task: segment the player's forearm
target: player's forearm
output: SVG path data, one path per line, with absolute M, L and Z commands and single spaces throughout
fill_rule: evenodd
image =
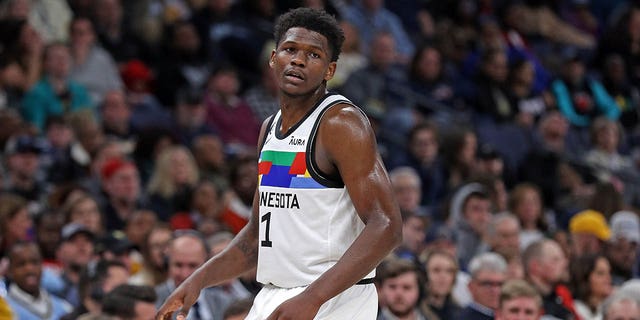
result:
M 194 275 L 202 286 L 202 288 L 213 286 L 230 279 L 234 278 L 255 267 L 257 263 L 257 237 L 253 236 L 254 232 L 252 232 L 250 224 L 239 233 L 224 251 L 209 260 L 194 273 Z
M 401 227 L 399 221 L 392 221 L 385 216 L 373 221 L 369 221 L 361 233 L 339 261 L 306 289 L 306 293 L 316 298 L 322 304 L 353 285 L 364 277 L 380 263 L 401 241 Z

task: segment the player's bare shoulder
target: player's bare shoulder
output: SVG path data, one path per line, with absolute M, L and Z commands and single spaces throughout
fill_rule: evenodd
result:
M 362 110 L 355 106 L 349 103 L 340 103 L 327 110 L 321 121 L 319 134 L 326 139 L 328 135 L 337 139 L 341 140 L 346 143 L 345 139 L 350 139 L 362 142 L 370 139 L 374 139 L 373 130 L 368 119 Z

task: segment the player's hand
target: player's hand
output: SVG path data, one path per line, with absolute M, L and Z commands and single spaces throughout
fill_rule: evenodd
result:
M 198 298 L 202 288 L 198 286 L 198 282 L 194 277 L 190 277 L 182 283 L 165 301 L 158 311 L 155 318 L 159 320 L 171 319 L 174 312 L 177 312 L 177 320 L 185 320 L 191 307 L 196 301 Z
M 284 302 L 277 308 L 274 311 L 266 320 L 313 320 L 322 304 L 316 301 L 303 293 L 300 294 Z

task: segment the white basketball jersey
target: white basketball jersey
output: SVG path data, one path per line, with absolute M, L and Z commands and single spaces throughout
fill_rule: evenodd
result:
M 324 112 L 330 107 L 339 103 L 353 104 L 342 95 L 328 94 L 297 124 L 285 134 L 280 133 L 281 121 L 281 112 L 276 114 L 267 130 L 259 161 L 259 250 L 257 270 L 257 280 L 264 284 L 270 284 L 284 288 L 289 288 L 308 285 L 336 263 L 364 228 L 364 224 L 357 214 L 346 188 L 339 178 L 323 177 L 315 165 L 313 153 L 317 129 Z M 375 276 L 373 270 L 367 278 Z

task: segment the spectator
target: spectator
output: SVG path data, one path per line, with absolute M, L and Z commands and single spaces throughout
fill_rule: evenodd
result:
M 100 107 L 100 114 L 104 133 L 107 137 L 115 139 L 121 143 L 123 150 L 132 151 L 135 145 L 136 139 L 135 133 L 132 124 L 132 110 L 126 99 L 124 92 L 117 90 L 112 90 L 105 92 Z
M 208 80 L 205 98 L 205 103 L 207 110 L 207 123 L 216 128 L 225 144 L 230 145 L 234 145 L 242 149 L 252 148 L 257 144 L 260 125 L 257 117 L 253 112 L 248 104 L 240 95 L 240 84 L 237 71 L 231 65 L 223 65 L 214 70 Z M 243 123 L 242 127 L 238 127 L 238 123 Z
M 520 224 L 517 218 L 509 212 L 503 212 L 494 215 L 488 225 L 486 233 L 487 243 L 491 251 L 496 253 L 504 258 L 508 265 L 507 274 L 508 278 L 523 278 L 523 273 L 520 254 Z
M 3 30 L 3 35 L 0 39 L 3 49 L 0 55 L 4 61 L 3 74 L 3 82 L 8 95 L 8 106 L 17 109 L 20 104 L 19 100 L 38 80 L 41 74 L 42 66 L 42 56 L 44 48 L 44 44 L 41 35 L 37 32 L 27 19 L 13 18 L 8 18 L 0 22 Z
M 458 270 L 458 265 L 454 256 L 441 251 L 433 251 L 428 254 L 424 261 L 424 265 L 426 269 L 427 280 L 426 285 L 426 295 L 420 307 L 420 309 L 427 319 L 439 320 L 450 319 L 457 319 L 461 310 L 457 302 L 453 299 L 452 294 Z
M 123 230 L 125 226 L 125 222 L 135 211 L 141 207 L 141 192 L 140 180 L 137 168 L 133 163 L 123 159 L 117 158 L 106 161 L 101 170 L 101 176 L 102 188 L 105 194 L 106 202 L 101 210 L 105 217 L 105 225 L 106 231 Z
M 156 94 L 162 104 L 172 109 L 177 102 L 175 93 L 182 91 L 195 90 L 201 90 L 205 89 L 210 76 L 211 68 L 203 48 L 201 40 L 193 23 L 186 21 L 179 21 L 168 29 L 170 31 L 166 34 L 167 40 L 167 45 L 166 56 L 162 58 L 159 64 Z
M 475 164 L 477 156 L 478 142 L 477 135 L 471 129 L 465 128 L 454 128 L 445 136 L 442 142 L 442 161 L 445 167 L 445 190 L 448 192 L 461 186 L 469 180 L 475 174 Z
M 569 224 L 569 228 L 571 239 L 571 256 L 576 258 L 584 255 L 593 254 L 602 254 L 604 249 L 604 244 L 611 238 L 611 232 L 607 223 L 603 215 L 599 212 L 591 210 L 586 210 L 580 212 L 571 218 Z
M 569 279 L 568 261 L 560 246 L 553 240 L 546 239 L 534 242 L 526 248 L 522 256 L 526 279 L 535 289 L 539 293 L 542 298 L 544 314 L 563 319 L 577 319 L 574 309 L 572 298 L 568 289 L 559 284 Z
M 64 225 L 64 216 L 56 212 L 44 212 L 34 218 L 35 228 L 35 237 L 43 259 L 44 272 L 48 269 L 54 270 L 58 270 L 60 266 L 56 256 L 56 251 L 61 239 L 61 230 Z M 45 280 L 47 277 L 45 274 Z
M 483 53 L 479 68 L 479 72 L 475 81 L 475 87 L 476 91 L 470 102 L 475 106 L 476 114 L 484 119 L 484 117 L 496 123 L 500 123 L 514 120 L 518 114 L 518 110 L 510 104 L 507 84 L 509 69 L 507 57 L 503 50 L 492 49 Z
M 605 57 L 604 66 L 602 73 L 603 78 L 602 81 L 605 88 L 616 102 L 621 109 L 620 122 L 624 128 L 628 133 L 636 129 L 640 120 L 640 115 L 636 107 L 640 102 L 640 92 L 636 86 L 632 84 L 627 71 L 627 65 L 622 56 L 616 53 L 613 53 Z
M 78 288 L 81 272 L 94 259 L 94 234 L 84 226 L 80 224 L 66 224 L 61 231 L 61 242 L 58 247 L 56 254 L 57 259 L 60 263 L 61 268 L 58 273 L 51 273 L 55 278 L 47 282 L 51 285 L 45 289 L 51 293 L 69 302 L 72 306 L 77 307 L 81 302 L 78 293 Z
M 611 276 L 611 271 L 609 261 L 602 255 L 585 255 L 580 257 L 573 259 L 571 263 L 571 280 L 572 292 L 575 298 L 574 303 L 577 314 L 584 320 L 602 319 L 602 304 L 608 296 L 612 293 Z
M 186 231 L 174 233 L 174 237 L 171 241 L 167 250 L 169 277 L 166 281 L 155 287 L 157 297 L 156 308 L 163 304 L 165 300 L 173 291 L 177 287 L 189 276 L 209 258 L 209 250 L 204 240 L 200 234 L 194 231 L 188 230 L 184 230 Z M 209 295 L 210 289 L 205 289 L 201 293 L 198 299 L 190 310 L 194 320 L 213 319 L 220 319 L 224 311 L 214 304 L 217 299 L 208 299 Z
M 77 223 L 82 225 L 95 235 L 98 236 L 102 235 L 104 231 L 104 219 L 99 209 L 98 203 L 91 197 L 87 195 L 82 195 L 72 199 L 68 199 L 63 206 L 62 210 L 65 215 L 65 223 Z
M 46 47 L 44 52 L 43 73 L 42 77 L 25 95 L 23 102 L 22 114 L 25 120 L 32 124 L 41 131 L 44 127 L 45 122 L 48 116 L 66 114 L 73 111 L 85 108 L 92 108 L 93 106 L 85 87 L 69 79 L 72 65 L 72 59 L 70 50 L 66 45 L 59 43 L 54 43 Z
M 486 250 L 485 238 L 487 226 L 492 216 L 490 199 L 484 187 L 478 183 L 470 183 L 463 186 L 452 196 L 448 224 L 454 228 L 457 235 L 457 249 L 458 259 L 464 271 L 470 260 L 477 254 Z
M 522 280 L 512 280 L 503 285 L 501 289 L 499 308 L 496 312 L 495 320 L 535 320 L 539 319 L 542 312 L 542 301 L 538 292 L 526 282 Z
M 401 211 L 403 223 L 402 234 L 402 242 L 399 247 L 394 250 L 394 254 L 399 258 L 406 259 L 414 262 L 415 263 L 419 263 L 419 257 L 425 248 L 426 233 L 428 228 L 428 221 L 425 217 L 410 211 Z
M 43 156 L 48 179 L 51 183 L 56 184 L 71 182 L 85 177 L 89 168 L 86 154 L 76 137 L 70 124 L 63 116 L 49 116 L 46 122 L 45 129 L 46 138 L 48 145 L 47 150 Z
M 172 122 L 170 113 L 167 108 L 161 105 L 157 98 L 152 93 L 155 78 L 151 69 L 142 61 L 136 59 L 128 62 L 121 67 L 121 76 L 125 85 L 126 97 L 127 102 L 131 109 L 131 125 L 137 132 L 142 131 L 148 127 L 159 126 L 163 127 L 168 125 Z
M 190 90 L 186 92 L 180 92 L 177 97 L 177 104 L 174 111 L 175 118 L 173 124 L 177 137 L 179 137 L 181 143 L 187 146 L 192 146 L 195 139 L 202 135 L 216 134 L 215 128 L 206 122 L 207 118 L 207 113 L 203 99 L 203 95 L 201 91 Z
M 167 222 L 176 212 L 188 212 L 189 206 L 189 196 L 193 190 L 198 180 L 198 172 L 196 164 L 191 154 L 188 149 L 182 146 L 172 146 L 160 152 L 155 168 L 148 185 L 149 205 L 150 209 L 157 214 L 159 220 Z
M 603 307 L 603 320 L 629 319 L 637 319 L 640 314 L 640 304 L 636 296 L 631 296 L 627 294 L 621 293 L 623 294 L 615 294 L 605 301 Z
M 145 246 L 145 239 L 157 223 L 157 217 L 156 213 L 150 210 L 137 210 L 126 222 L 126 226 L 124 231 L 126 236 L 126 239 L 130 241 L 133 247 L 138 250 L 142 250 Z
M 0 243 L 0 252 L 4 253 L 0 255 L 0 256 L 4 256 L 9 248 L 16 243 L 24 241 L 30 240 L 31 236 L 30 232 L 33 225 L 32 219 L 28 211 L 28 204 L 26 200 L 16 195 L 3 193 L 0 193 L 0 229 L 2 236 Z
M 49 294 L 40 285 L 40 281 L 42 273 L 42 258 L 36 244 L 31 242 L 16 243 L 8 251 L 9 264 L 7 276 L 11 280 L 7 292 L 7 301 L 17 318 L 22 320 L 51 319 L 56 319 L 70 312 L 72 308 L 66 301 L 62 299 Z
M 101 314 L 102 305 L 102 301 L 105 295 L 111 291 L 116 287 L 127 282 L 129 272 L 126 266 L 120 262 L 111 260 L 98 260 L 84 269 L 81 275 L 79 285 L 79 296 L 81 303 L 72 312 L 61 318 L 61 320 L 73 320 L 86 314 L 91 315 L 96 315 Z
M 415 47 L 406 33 L 400 19 L 393 13 L 384 7 L 384 1 L 376 0 L 359 0 L 354 2 L 344 11 L 344 19 L 354 25 L 359 31 L 360 37 L 365 45 L 363 49 L 364 52 L 374 52 L 375 48 L 372 44 L 369 48 L 366 44 L 372 43 L 376 33 L 383 31 L 390 33 L 398 47 L 399 56 L 397 60 L 407 62 L 412 55 Z
M 421 200 L 421 195 L 422 183 L 418 174 L 413 168 L 407 167 L 397 167 L 389 172 L 389 175 L 395 195 L 401 210 L 408 214 L 423 216 L 427 214 L 424 208 L 420 206 Z
M 230 172 L 230 191 L 226 197 L 224 207 L 221 213 L 220 218 L 221 222 L 235 234 L 237 234 L 247 222 L 250 216 L 252 201 L 257 182 L 257 168 L 255 159 L 251 157 L 242 159 L 238 159 Z
M 226 162 L 226 157 L 223 143 L 219 136 L 209 134 L 205 135 L 201 135 L 194 139 L 192 149 L 195 160 L 198 166 L 198 169 L 202 178 L 213 181 L 220 190 L 226 190 L 229 184 L 228 175 L 229 166 Z
M 6 176 L 5 190 L 9 192 L 20 196 L 29 202 L 30 210 L 32 214 L 36 213 L 42 205 L 43 198 L 48 190 L 48 183 L 39 175 L 42 164 L 40 158 L 43 151 L 43 147 L 36 137 L 25 135 L 19 135 L 11 138 L 6 144 L 5 149 L 7 169 Z
M 474 320 L 489 320 L 494 318 L 494 314 L 499 307 L 500 293 L 500 289 L 505 281 L 507 270 L 507 264 L 504 258 L 495 253 L 488 252 L 477 255 L 471 261 L 469 265 L 469 272 L 471 276 L 471 280 L 468 285 L 473 298 L 473 301 L 459 313 L 460 318 Z
M 367 64 L 367 56 L 361 51 L 362 44 L 362 40 L 359 35 L 358 30 L 354 25 L 345 20 L 339 22 L 344 34 L 345 39 L 341 48 L 341 52 L 334 76 L 327 84 L 329 89 L 339 89 L 346 81 L 353 72 L 363 67 Z
M 588 77 L 586 73 L 586 64 L 578 54 L 574 53 L 568 53 L 565 57 L 561 77 L 551 84 L 552 91 L 556 99 L 558 108 L 571 124 L 579 128 L 589 127 L 595 117 L 602 115 L 612 120 L 617 120 L 621 114 L 618 106 L 598 80 Z
M 139 286 L 123 284 L 116 287 L 104 297 L 102 308 L 102 314 L 123 319 L 142 320 L 151 319 L 156 315 L 156 309 L 153 302 L 156 300 L 156 294 L 151 286 Z
M 167 280 L 167 265 L 166 254 L 167 248 L 172 236 L 172 232 L 168 225 L 162 224 L 155 224 L 145 239 L 145 244 L 142 248 L 143 262 L 141 270 L 131 277 L 129 282 L 132 284 L 157 286 Z
M 383 114 L 389 114 L 382 126 L 383 137 L 398 145 L 404 143 L 404 133 L 412 127 L 414 120 L 402 102 L 403 97 L 398 96 L 398 91 L 404 90 L 403 86 L 406 82 L 406 73 L 403 66 L 397 64 L 396 42 L 391 34 L 380 31 L 371 39 L 371 50 L 368 55 L 369 59 L 367 64 L 361 68 L 353 71 L 341 87 L 339 91 L 350 98 L 355 104 L 360 106 L 368 115 Z M 391 114 L 392 109 L 397 112 Z
M 605 249 L 606 255 L 611 265 L 612 281 L 614 286 L 618 286 L 636 276 L 635 269 L 637 264 L 638 254 L 638 244 L 640 244 L 640 222 L 636 213 L 628 211 L 618 211 L 610 218 L 611 237 Z
M 141 41 L 136 37 L 134 33 L 127 29 L 123 14 L 123 8 L 121 0 L 100 0 L 92 2 L 93 16 L 93 20 L 95 23 L 95 27 L 98 38 L 103 48 L 109 52 L 117 63 L 121 64 L 132 59 L 151 59 L 153 58 Z
M 421 205 L 427 206 L 432 210 L 445 197 L 446 189 L 445 173 L 443 161 L 439 152 L 439 132 L 437 128 L 433 123 L 426 122 L 422 122 L 415 125 L 409 132 L 408 138 L 407 155 L 405 160 L 395 159 L 403 165 L 410 166 L 418 172 L 421 183 Z M 395 161 L 392 157 L 390 166 L 394 166 Z
M 266 61 L 261 66 L 261 74 L 260 81 L 245 92 L 243 98 L 247 103 L 256 117 L 258 121 L 262 122 L 270 116 L 275 114 L 279 109 L 279 104 L 277 96 L 278 89 L 274 73 Z
M 108 91 L 119 90 L 123 89 L 123 85 L 116 65 L 111 55 L 97 44 L 97 37 L 92 22 L 88 18 L 82 17 L 74 17 L 70 24 L 70 33 L 71 39 L 70 44 L 71 54 L 73 58 L 73 65 L 71 69 L 70 79 L 84 86 L 88 91 L 92 101 L 92 104 L 97 105 L 101 103 L 104 96 Z
M 405 260 L 400 260 L 392 259 L 385 262 L 378 268 L 378 272 L 376 278 L 381 301 L 381 309 L 378 313 L 377 320 L 391 320 L 395 319 L 418 320 L 425 320 L 426 318 L 418 308 L 424 295 L 422 287 L 424 277 L 417 267 L 415 263 Z
M 546 112 L 552 103 L 552 96 L 548 91 L 536 92 L 534 90 L 536 71 L 533 62 L 526 59 L 519 59 L 511 64 L 508 77 L 509 93 L 509 98 L 517 113 L 516 123 L 525 127 L 531 130 L 545 111 Z
M 520 249 L 524 250 L 532 243 L 537 241 L 543 239 L 549 228 L 544 212 L 543 204 L 539 188 L 533 184 L 527 183 L 520 183 L 514 187 L 510 194 L 509 205 L 509 209 L 518 219 L 521 226 L 520 239 Z

